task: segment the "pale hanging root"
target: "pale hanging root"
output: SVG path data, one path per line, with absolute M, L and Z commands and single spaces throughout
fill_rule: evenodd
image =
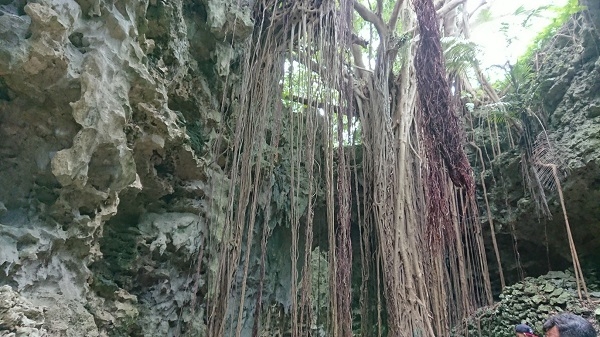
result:
M 335 268 L 338 275 L 336 287 L 338 292 L 338 317 L 340 321 L 339 332 L 339 337 L 349 337 L 353 336 L 352 325 L 351 291 L 352 247 L 350 235 L 350 220 L 352 200 L 352 193 L 350 183 L 350 169 L 348 163 L 348 156 L 345 150 L 344 129 L 343 117 L 346 116 L 350 128 L 351 119 L 354 114 L 352 105 L 353 91 L 347 86 L 342 85 L 339 96 L 340 106 L 337 116 L 338 159 L 337 178 L 337 204 L 338 208 L 337 231 L 337 264 Z M 352 21 L 351 16 L 352 6 L 348 6 L 348 2 L 341 2 L 341 14 L 337 33 L 342 46 L 351 46 L 350 32 L 352 28 Z M 338 74 L 343 72 L 344 64 L 337 61 L 334 68 L 334 73 Z
M 566 208 L 562 189 L 558 175 L 557 168 L 556 164 L 548 164 L 537 162 L 535 164 L 546 167 L 551 168 L 561 204 L 562 209 L 564 217 L 566 230 L 571 254 L 572 257 L 579 299 L 583 299 L 583 294 L 588 301 L 589 299 L 589 295 L 576 249 L 576 247 L 573 239 L 569 222 Z
M 481 183 L 483 190 L 483 194 L 485 202 L 488 220 L 490 227 L 492 242 L 499 270 L 499 275 L 501 283 L 501 289 L 503 290 L 506 285 L 502 266 L 501 259 L 497 242 L 496 237 L 494 225 L 488 198 L 487 195 L 487 190 L 484 177 L 485 171 L 485 165 L 481 149 L 474 143 L 470 143 L 478 152 L 480 160 L 482 166 L 480 176 Z
M 342 113 L 351 118 L 354 103 L 358 104 L 363 130 L 365 203 L 362 207 L 365 252 L 364 259 L 375 253 L 378 334 L 383 335 L 382 325 L 388 323 L 390 336 L 401 336 L 413 331 L 430 337 L 445 335 L 453 321 L 466 315 L 476 300 L 477 282 L 482 279 L 478 269 L 486 267 L 480 229 L 459 219 L 466 219 L 464 208 L 473 204 L 465 200 L 460 201 L 463 212 L 459 215 L 457 200 L 444 202 L 440 195 L 427 195 L 425 171 L 443 160 L 454 183 L 469 189 L 472 185 L 470 168 L 465 166 L 460 135 L 444 133 L 447 129 L 415 121 L 415 73 L 410 61 L 404 64 L 401 78 L 390 87 L 391 60 L 384 51 L 373 72 L 365 72 L 365 93 L 357 91 L 347 70 L 347 55 L 339 50 L 350 50 L 349 37 L 352 22 L 347 2 L 319 2 L 258 0 L 255 15 L 257 25 L 252 38 L 250 51 L 243 63 L 242 91 L 235 113 L 236 125 L 231 172 L 230 207 L 220 248 L 217 280 L 211 280 L 211 298 L 207 304 L 208 336 L 223 336 L 226 322 L 235 327 L 236 335 L 240 337 L 248 275 L 257 205 L 260 185 L 270 178 L 273 168 L 261 169 L 266 133 L 274 129 L 269 113 L 280 108 L 281 88 L 279 84 L 284 61 L 282 54 L 304 66 L 288 89 L 290 100 L 308 109 L 321 109 L 325 120 L 323 150 L 325 157 L 326 202 L 329 248 L 329 291 L 328 334 L 335 337 L 349 337 L 352 332 L 352 313 L 350 309 L 351 255 L 349 222 L 351 199 L 348 157 L 343 148 L 344 143 Z M 310 329 L 311 319 L 310 253 L 312 238 L 313 186 L 309 184 L 308 213 L 303 274 L 298 275 L 300 209 L 296 202 L 304 191 L 300 183 L 306 172 L 312 185 L 313 166 L 307 165 L 314 155 L 314 125 L 301 119 L 302 112 L 289 112 L 291 129 L 287 129 L 290 146 L 291 209 L 292 247 L 291 315 L 285 314 L 283 308 L 266 308 L 267 326 L 278 323 L 281 334 L 290 326 L 292 336 L 302 336 Z M 446 211 L 453 204 L 454 216 L 438 233 L 449 234 L 453 244 L 442 244 L 430 251 L 423 251 L 428 233 L 427 211 L 423 204 L 433 198 Z M 253 335 L 260 336 L 261 301 L 265 275 L 266 241 L 270 233 L 263 228 L 261 244 L 261 269 Z M 426 150 L 421 126 L 441 137 L 434 145 L 438 161 L 433 160 Z M 457 189 L 447 188 L 448 174 L 438 172 L 438 191 L 449 198 L 458 198 Z M 314 74 L 325 88 L 313 99 L 311 78 Z M 242 292 L 238 307 L 229 309 L 234 285 Z M 366 247 L 373 234 L 377 240 L 377 248 Z M 241 278 L 237 274 L 241 257 L 244 262 Z M 391 113 L 400 120 L 399 128 L 392 122 Z M 395 5 L 398 11 L 408 5 L 400 1 Z M 338 151 L 339 167 L 335 167 L 334 151 Z M 383 319 L 384 302 L 387 307 L 387 323 Z M 445 265 L 447 255 L 454 262 L 452 266 Z M 337 133 L 338 149 L 334 145 L 334 129 Z M 353 102 L 353 95 L 361 98 L 360 102 Z M 245 240 L 245 250 L 243 258 L 241 247 Z M 489 295 L 488 282 L 484 291 Z M 226 316 L 233 311 L 235 317 Z
M 328 233 L 329 251 L 328 258 L 330 269 L 330 277 L 329 282 L 331 309 L 330 321 L 331 331 L 334 337 L 338 337 L 338 324 L 337 320 L 338 314 L 338 304 L 337 287 L 335 286 L 337 283 L 337 275 L 335 271 L 331 271 L 337 265 L 335 252 L 337 248 L 335 237 L 334 204 L 334 187 L 333 183 L 334 179 L 333 154 L 333 145 L 331 139 L 330 128 L 327 126 L 326 139 L 327 150 L 326 153 L 326 199 L 327 213 Z

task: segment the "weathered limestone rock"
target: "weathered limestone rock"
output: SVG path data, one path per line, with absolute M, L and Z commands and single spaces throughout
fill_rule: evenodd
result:
M 44 337 L 48 336 L 47 332 L 43 327 L 45 320 L 43 307 L 35 306 L 27 300 L 21 297 L 8 285 L 0 287 L 0 336 L 5 337 Z
M 217 143 L 227 147 L 227 135 L 221 133 L 221 103 L 224 92 L 224 75 L 234 84 L 235 72 L 229 68 L 243 52 L 235 43 L 244 41 L 253 30 L 248 3 L 238 7 L 236 0 L 208 0 L 204 1 L 118 0 L 5 0 L 0 2 L 0 197 L 0 284 L 13 286 L 0 288 L 0 296 L 25 296 L 32 303 L 7 306 L 17 319 L 0 325 L 9 328 L 8 336 L 147 336 L 200 335 L 204 328 L 200 305 L 192 316 L 190 301 L 204 291 L 206 271 L 193 271 L 199 248 L 211 236 L 214 243 L 227 205 L 228 179 L 223 171 L 224 158 L 217 160 L 209 150 Z M 211 222 L 211 233 L 205 228 Z M 34 311 L 43 306 L 45 311 Z

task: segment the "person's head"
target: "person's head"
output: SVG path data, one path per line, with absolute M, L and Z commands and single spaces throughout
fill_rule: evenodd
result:
M 597 337 L 597 333 L 589 321 L 579 316 L 569 313 L 561 313 L 551 317 L 544 323 L 543 328 L 546 337 Z
M 515 326 L 516 337 L 530 337 L 535 336 L 531 327 L 525 324 L 519 324 Z

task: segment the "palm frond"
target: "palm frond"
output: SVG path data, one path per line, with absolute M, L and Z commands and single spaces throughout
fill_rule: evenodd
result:
M 479 114 L 487 120 L 492 121 L 499 124 L 508 124 L 516 127 L 520 129 L 522 124 L 517 113 L 516 104 L 511 101 L 500 101 L 479 106 L 477 110 Z
M 458 37 L 442 37 L 441 40 L 445 58 L 446 69 L 448 73 L 464 73 L 468 68 L 473 67 L 477 64 L 477 55 L 479 52 L 479 46 L 474 42 Z
M 556 190 L 557 186 L 553 174 L 552 166 L 556 167 L 559 180 L 563 180 L 569 175 L 569 168 L 565 159 L 561 154 L 560 148 L 560 144 L 556 141 L 552 135 L 542 131 L 537 137 L 532 149 L 532 155 L 533 171 L 538 178 L 540 184 L 545 190 L 552 191 Z

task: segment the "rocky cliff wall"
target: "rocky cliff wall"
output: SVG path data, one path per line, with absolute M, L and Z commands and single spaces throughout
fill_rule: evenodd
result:
M 226 213 L 228 181 L 223 169 L 225 159 L 214 154 L 227 149 L 223 110 L 228 104 L 226 91 L 236 80 L 236 61 L 243 48 L 238 46 L 252 31 L 249 5 L 235 0 L 175 1 L 153 0 L 1 0 L 0 5 L 0 281 L 0 335 L 39 336 L 175 336 L 184 330 L 196 337 L 204 329 L 201 308 L 192 313 L 193 294 L 205 293 L 206 271 L 193 269 L 200 247 L 211 238 L 206 224 L 211 223 L 211 233 L 218 233 L 219 215 Z
M 532 67 L 537 72 L 530 89 L 536 97 L 530 106 L 526 123 L 520 126 L 522 130 L 529 127 L 536 132 L 533 137 L 547 134 L 551 145 L 543 159 L 549 164 L 555 164 L 565 170 L 559 172 L 568 218 L 578 252 L 585 268 L 597 269 L 600 249 L 600 209 L 598 205 L 600 194 L 600 33 L 597 23 L 600 11 L 596 2 L 591 1 L 587 9 L 579 13 L 558 33 L 538 55 Z M 552 218 L 545 217 L 536 207 L 536 197 L 529 193 L 523 174 L 524 153 L 523 136 L 512 149 L 508 147 L 487 164 L 488 170 L 484 173 L 491 206 L 491 212 L 495 227 L 506 277 L 509 284 L 519 281 L 524 276 L 538 276 L 550 270 L 562 270 L 572 265 L 564 219 L 559 196 L 550 170 L 546 172 L 547 184 L 544 193 Z M 494 254 L 489 244 L 488 256 L 498 292 L 499 283 Z M 483 218 L 487 223 L 487 214 Z

